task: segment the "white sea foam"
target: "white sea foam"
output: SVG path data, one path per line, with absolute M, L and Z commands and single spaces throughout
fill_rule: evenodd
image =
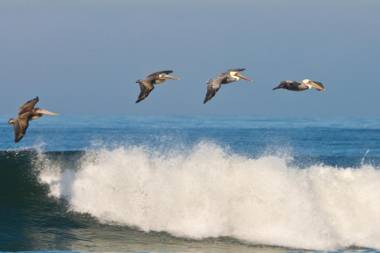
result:
M 40 180 L 49 185 L 51 195 L 58 198 L 65 198 L 73 211 L 90 214 L 102 222 L 133 226 L 145 231 L 165 231 L 175 236 L 199 239 L 210 237 L 228 236 L 251 243 L 310 249 L 334 249 L 354 246 L 380 248 L 380 170 L 370 165 L 363 165 L 359 168 L 339 168 L 321 165 L 317 165 L 302 169 L 290 166 L 286 158 L 273 155 L 269 155 L 254 159 L 227 152 L 218 145 L 207 143 L 200 143 L 187 152 L 182 151 L 161 153 L 140 147 L 108 149 L 90 151 L 82 158 L 79 168 L 65 168 L 44 158 L 40 164 Z

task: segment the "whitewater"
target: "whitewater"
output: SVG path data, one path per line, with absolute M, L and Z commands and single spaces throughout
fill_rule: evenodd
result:
M 234 152 L 224 146 L 208 141 L 201 141 L 185 148 L 158 149 L 144 145 L 135 145 L 88 149 L 74 167 L 50 158 L 41 152 L 34 162 L 34 167 L 38 172 L 38 179 L 40 183 L 48 186 L 49 196 L 55 199 L 64 199 L 68 204 L 69 210 L 75 213 L 89 214 L 103 224 L 126 226 L 146 232 L 165 232 L 175 237 L 199 240 L 210 238 L 230 237 L 246 244 L 276 246 L 299 249 L 328 250 L 345 249 L 352 247 L 380 249 L 380 171 L 378 166 L 364 163 L 356 167 L 335 166 L 316 163 L 303 166 L 293 162 L 293 155 L 286 153 L 266 153 L 252 156 Z

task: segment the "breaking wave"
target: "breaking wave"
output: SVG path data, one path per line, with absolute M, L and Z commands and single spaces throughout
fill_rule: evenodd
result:
M 75 166 L 49 159 L 45 154 L 39 154 L 35 166 L 38 170 L 39 181 L 48 186 L 50 196 L 66 200 L 71 211 L 90 214 L 101 223 L 123 225 L 136 228 L 143 231 L 155 231 L 166 232 L 174 236 L 195 239 L 223 237 L 231 237 L 250 244 L 278 246 L 293 248 L 314 249 L 339 249 L 352 247 L 380 248 L 380 169 L 371 165 L 363 165 L 357 168 L 341 168 L 318 164 L 301 168 L 291 163 L 291 157 L 284 155 L 264 155 L 255 158 L 244 156 L 230 152 L 218 145 L 206 142 L 202 142 L 186 150 L 159 151 L 140 146 L 97 149 L 86 152 Z

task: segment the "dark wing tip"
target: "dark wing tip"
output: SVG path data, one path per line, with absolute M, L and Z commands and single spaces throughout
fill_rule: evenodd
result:
M 23 135 L 19 135 L 15 136 L 14 142 L 17 143 L 21 141 L 21 139 L 25 136 Z
M 35 98 L 28 100 L 25 104 L 29 103 L 33 103 L 32 102 L 36 104 L 37 103 L 39 102 L 39 98 L 37 95 Z
M 39 97 L 37 95 L 36 97 L 28 101 L 27 103 L 30 102 L 34 102 L 36 105 L 39 101 Z
M 234 71 L 241 72 L 247 70 L 244 68 L 234 68 L 236 69 L 231 69 L 228 71 Z

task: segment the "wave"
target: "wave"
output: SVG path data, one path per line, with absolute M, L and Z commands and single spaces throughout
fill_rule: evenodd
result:
M 362 165 L 357 168 L 341 168 L 320 164 L 299 168 L 291 163 L 291 157 L 283 155 L 265 155 L 255 158 L 234 154 L 215 144 L 202 142 L 186 150 L 160 151 L 141 146 L 97 149 L 86 152 L 75 165 L 58 162 L 41 153 L 35 162 L 40 182 L 48 186 L 50 196 L 65 199 L 69 206 L 70 211 L 89 214 L 102 223 L 124 225 L 144 231 L 167 232 L 174 236 L 195 239 L 230 237 L 251 244 L 322 250 L 329 249 L 339 249 L 351 247 L 380 248 L 380 172 L 377 167 L 370 165 Z

